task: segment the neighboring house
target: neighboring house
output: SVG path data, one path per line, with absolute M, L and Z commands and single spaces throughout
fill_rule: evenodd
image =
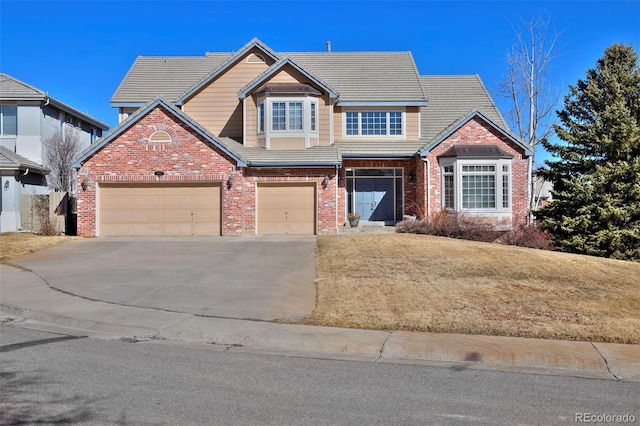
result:
M 553 184 L 549 181 L 544 180 L 541 176 L 534 176 L 534 188 L 535 192 L 534 194 L 535 206 L 535 210 L 538 210 L 542 208 L 547 206 L 552 199 Z
M 83 235 L 242 235 L 265 234 L 332 234 L 347 223 L 347 212 L 359 212 L 362 224 L 393 224 L 409 214 L 438 212 L 444 208 L 468 212 L 504 228 L 527 216 L 530 148 L 511 133 L 478 76 L 420 76 L 410 52 L 275 52 L 255 38 L 235 53 L 209 53 L 201 57 L 138 57 L 113 95 L 111 104 L 119 110 L 121 123 L 77 158 L 78 184 L 85 189 L 78 192 L 78 234 Z
M 25 229 L 21 222 L 21 207 L 23 203 L 23 196 L 48 194 L 46 178 L 47 171 L 44 165 L 44 151 L 46 142 L 51 138 L 62 134 L 69 129 L 77 134 L 82 147 L 87 147 L 102 136 L 102 132 L 108 129 L 107 125 L 49 96 L 45 92 L 3 73 L 0 73 L 0 171 L 1 177 L 0 232 L 10 232 Z

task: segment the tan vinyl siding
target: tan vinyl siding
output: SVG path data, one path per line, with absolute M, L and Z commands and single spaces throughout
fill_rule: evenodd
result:
M 318 121 L 319 139 L 318 144 L 322 146 L 329 146 L 331 141 L 330 114 L 331 114 L 330 101 L 327 94 L 318 100 Z
M 405 134 L 406 132 L 405 138 L 409 140 L 415 140 L 419 139 L 420 118 L 419 117 L 419 107 L 406 107 L 405 116 Z
M 247 55 L 258 52 L 258 48 L 241 58 L 233 65 L 192 98 L 185 102 L 183 110 L 216 136 L 241 139 L 243 134 L 243 119 L 242 102 L 238 98 L 238 91 L 257 76 L 266 70 L 268 65 L 264 63 L 246 63 Z
M 258 119 L 257 114 L 257 100 L 254 95 L 245 99 L 245 116 L 246 120 L 245 127 L 245 133 L 242 140 L 245 146 L 258 146 L 257 135 L 257 123 Z
M 271 137 L 269 149 L 305 149 L 305 138 L 277 138 Z

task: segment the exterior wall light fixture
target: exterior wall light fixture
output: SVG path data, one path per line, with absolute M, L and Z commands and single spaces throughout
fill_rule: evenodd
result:
M 3 184 L 4 191 L 8 191 L 10 183 L 9 180 L 5 180 L 4 185 Z
M 230 189 L 233 187 L 234 183 L 234 176 L 232 175 L 230 175 L 227 182 L 227 188 Z
M 326 188 L 328 186 L 329 182 L 330 179 L 329 179 L 328 175 L 325 175 L 323 179 L 322 184 L 323 188 Z
M 88 187 L 89 181 L 90 180 L 86 177 L 84 177 L 81 183 L 81 187 L 83 191 L 86 191 Z
M 154 174 L 156 177 L 160 177 L 164 175 L 164 172 L 162 171 L 155 171 Z

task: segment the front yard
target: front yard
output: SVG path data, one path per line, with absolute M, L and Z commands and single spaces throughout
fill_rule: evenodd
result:
M 317 252 L 317 303 L 313 314 L 304 320 L 304 324 L 371 329 L 426 331 L 640 344 L 640 263 L 621 261 L 585 256 L 414 234 L 367 234 L 357 235 L 319 236 Z M 59 236 L 48 237 L 27 233 L 0 233 L 0 261 L 4 262 L 78 237 Z
M 306 324 L 373 329 L 427 331 L 626 343 L 640 344 L 640 264 L 593 257 L 413 234 L 383 234 L 379 235 L 343 235 L 318 237 L 317 260 L 317 305 L 312 315 L 304 320 Z
M 71 240 L 80 238 L 82 237 L 64 236 L 44 236 L 26 232 L 13 232 L 11 233 L 0 233 L 0 262 L 6 262 L 19 257 Z

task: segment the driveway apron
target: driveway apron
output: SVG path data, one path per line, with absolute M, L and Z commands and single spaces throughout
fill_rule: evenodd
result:
M 32 270 L 53 287 L 75 295 L 102 301 L 125 305 L 228 318 L 267 320 L 302 317 L 311 313 L 315 306 L 315 255 L 316 239 L 312 236 L 257 236 L 253 237 L 159 237 L 131 238 L 119 237 L 76 240 L 20 258 L 12 263 Z

